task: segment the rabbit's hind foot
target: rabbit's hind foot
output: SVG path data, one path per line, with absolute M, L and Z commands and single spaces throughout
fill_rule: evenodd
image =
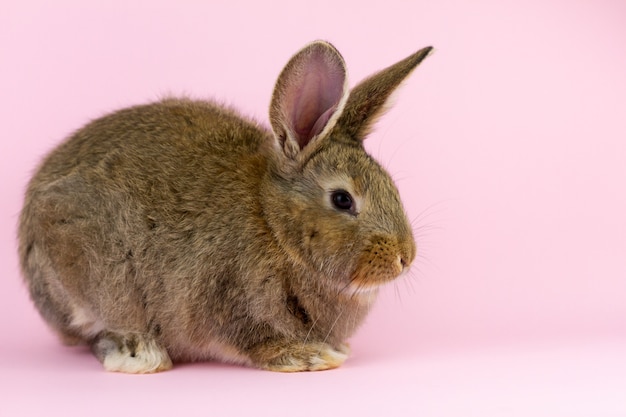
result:
M 285 346 L 268 346 L 263 349 L 263 355 L 267 358 L 265 362 L 260 363 L 260 367 L 271 371 L 282 372 L 291 372 L 314 371 L 333 369 L 342 365 L 349 355 L 349 349 L 347 345 L 343 344 L 336 348 L 324 343 L 296 343 Z

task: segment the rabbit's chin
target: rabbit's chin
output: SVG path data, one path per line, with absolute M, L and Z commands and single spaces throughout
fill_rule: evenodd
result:
M 359 298 L 365 301 L 369 301 L 373 300 L 377 296 L 380 289 L 382 287 L 392 280 L 387 280 L 381 281 L 364 283 L 356 280 L 353 280 L 350 284 L 341 288 L 341 293 L 352 298 Z

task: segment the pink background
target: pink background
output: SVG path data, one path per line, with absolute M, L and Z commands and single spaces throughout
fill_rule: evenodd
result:
M 323 0 L 301 5 L 295 1 L 250 2 L 231 0 L 221 5 L 198 1 L 26 1 L 4 2 L 0 16 L 1 203 L 0 208 L 0 415 L 131 415 L 214 415 L 626 416 L 626 4 L 620 0 L 432 1 L 353 1 Z M 25 184 L 38 160 L 62 138 L 92 118 L 119 107 L 154 100 L 169 93 L 222 99 L 265 122 L 274 79 L 293 52 L 317 37 L 332 41 L 345 56 L 353 83 L 428 44 L 437 48 L 403 87 L 394 106 L 367 143 L 368 149 L 394 174 L 416 229 L 421 256 L 410 277 L 386 288 L 370 318 L 352 341 L 353 355 L 339 370 L 314 374 L 283 375 L 211 363 L 183 365 L 157 376 L 133 376 L 105 373 L 88 351 L 60 346 L 36 314 L 20 281 L 15 252 L 15 226 Z

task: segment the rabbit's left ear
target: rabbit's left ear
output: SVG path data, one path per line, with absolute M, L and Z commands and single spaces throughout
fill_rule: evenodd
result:
M 286 156 L 293 159 L 308 145 L 318 137 L 325 135 L 334 125 L 344 106 L 348 95 L 348 87 L 345 63 L 338 51 L 329 42 L 317 41 L 308 45 L 293 56 L 281 72 L 274 89 L 270 107 L 270 122 L 277 141 Z
M 426 47 L 391 66 L 367 78 L 354 87 L 351 92 L 341 116 L 338 120 L 336 128 L 352 139 L 362 141 L 369 133 L 376 120 L 385 112 L 389 98 L 402 82 L 432 51 L 433 47 Z

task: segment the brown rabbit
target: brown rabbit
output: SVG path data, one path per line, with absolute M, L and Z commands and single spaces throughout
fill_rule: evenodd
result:
M 47 157 L 29 184 L 20 220 L 19 251 L 23 272 L 34 302 L 44 318 L 67 344 L 87 343 L 107 370 L 145 374 L 170 369 L 173 361 L 218 360 L 285 372 L 329 369 L 341 365 L 349 354 L 345 341 L 363 321 L 380 287 L 406 271 L 415 256 L 416 246 L 397 191 L 388 174 L 365 152 L 362 142 L 393 91 L 432 49 L 426 48 L 363 81 L 348 94 L 345 64 L 339 52 L 327 42 L 313 42 L 293 56 L 278 78 L 270 106 L 271 131 L 214 102 L 173 99 L 124 109 L 95 120 L 74 134 Z

